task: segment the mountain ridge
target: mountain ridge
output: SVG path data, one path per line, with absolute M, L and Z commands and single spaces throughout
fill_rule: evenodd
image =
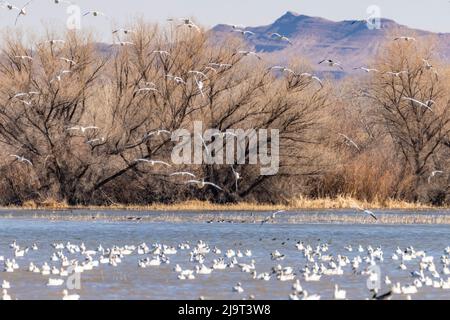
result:
M 391 19 L 380 18 L 381 29 L 369 29 L 365 21 L 352 20 L 334 21 L 319 17 L 314 17 L 296 13 L 292 11 L 288 11 L 271 24 L 245 28 L 244 30 L 253 32 L 254 36 L 246 36 L 244 41 L 257 52 L 269 54 L 272 60 L 285 64 L 290 57 L 299 55 L 315 63 L 322 59 L 331 58 L 353 66 L 358 66 L 367 64 L 375 57 L 383 43 L 387 40 L 390 34 L 405 35 L 413 35 L 420 38 L 437 37 L 439 42 L 438 58 L 450 63 L 450 33 L 436 33 L 429 31 L 411 28 L 400 24 Z M 212 28 L 213 38 L 219 41 L 230 35 L 233 28 L 226 24 L 219 24 Z M 293 42 L 291 46 L 286 40 L 285 42 L 269 38 L 269 33 L 278 33 L 287 37 Z M 318 69 L 325 71 L 330 69 L 322 66 Z M 331 73 L 346 73 L 336 70 Z

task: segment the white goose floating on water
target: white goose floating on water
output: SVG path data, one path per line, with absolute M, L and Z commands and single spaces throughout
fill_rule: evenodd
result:
M 194 271 L 189 269 L 185 269 L 187 270 L 182 270 L 177 277 L 180 280 L 194 280 L 195 278 Z
M 303 291 L 303 296 L 301 300 L 320 300 L 321 298 L 321 296 L 316 294 L 310 295 L 309 295 L 307 291 Z
M 78 245 L 68 243 L 51 254 L 43 254 L 47 261 L 58 262 L 58 267 L 53 263 L 39 261 L 43 274 L 51 277 L 44 277 L 48 287 L 56 287 L 64 285 L 64 278 L 72 274 L 73 269 L 83 272 L 87 272 L 99 266 L 102 259 L 116 266 L 129 256 L 140 258 L 142 254 L 151 254 L 138 262 L 139 267 L 147 267 L 153 259 L 161 264 L 169 263 L 168 255 L 181 255 L 187 257 L 188 253 L 194 268 L 184 270 L 178 263 L 173 270 L 179 280 L 194 280 L 198 274 L 200 279 L 206 279 L 214 270 L 227 269 L 233 272 L 231 268 L 240 270 L 249 275 L 241 274 L 249 279 L 268 281 L 273 277 L 281 281 L 292 281 L 293 292 L 289 295 L 289 299 L 319 299 L 320 295 L 309 295 L 305 293 L 297 276 L 294 272 L 297 268 L 287 266 L 275 265 L 270 272 L 256 272 L 256 260 L 244 261 L 245 257 L 252 256 L 251 250 L 242 248 L 242 243 L 235 243 L 233 249 L 224 249 L 224 255 L 218 248 L 200 240 L 190 252 L 183 252 L 181 248 L 190 247 L 187 241 L 174 246 L 168 244 L 158 243 L 153 243 L 150 250 L 145 243 L 136 246 L 132 245 L 116 246 L 106 249 L 88 250 L 84 244 Z M 322 276 L 339 276 L 348 271 L 358 275 L 369 275 L 371 280 L 377 280 L 376 274 L 370 271 L 370 266 L 376 266 L 379 261 L 382 266 L 383 254 L 389 254 L 380 247 L 367 245 L 366 254 L 361 254 L 366 250 L 359 244 L 360 252 L 350 256 L 331 251 L 327 243 L 307 245 L 295 239 L 295 248 L 293 244 L 291 250 L 297 249 L 307 264 L 300 274 L 304 276 L 304 281 L 309 282 L 320 281 Z M 403 250 L 399 248 L 390 252 L 397 257 L 398 262 L 388 261 L 393 267 L 412 261 L 408 265 L 409 271 L 403 272 L 411 277 L 412 283 L 397 283 L 393 286 L 391 279 L 386 275 L 384 279 L 384 284 L 392 289 L 392 293 L 402 295 L 407 298 L 413 296 L 424 287 L 431 287 L 440 290 L 450 290 L 450 280 L 442 276 L 450 273 L 450 258 L 445 251 L 443 256 L 434 257 L 426 251 L 416 249 L 410 246 Z M 334 291 L 330 292 L 335 299 L 347 299 L 347 292 L 335 284 Z M 5 268 L 12 272 L 18 268 L 18 263 L 11 258 L 4 262 Z M 36 267 L 35 262 L 29 262 L 28 270 L 32 272 L 41 271 Z M 240 283 L 233 287 L 233 291 L 241 293 L 245 290 Z M 18 250 L 24 250 L 15 241 L 12 245 L 13 253 Z M 218 258 L 212 261 L 212 266 L 205 263 L 208 259 L 208 252 L 213 257 Z M 277 257 L 285 255 L 276 250 L 271 256 Z M 4 280 L 1 289 L 9 289 L 9 284 Z M 282 247 L 286 254 L 290 258 L 287 247 Z M 373 296 L 372 299 L 382 300 L 381 296 Z M 258 251 L 254 258 L 258 258 L 262 255 Z M 413 268 L 414 263 L 418 264 L 418 268 Z M 354 243 L 353 252 L 358 247 Z M 265 260 L 270 261 L 267 253 Z M 68 252 L 76 256 L 71 258 Z M 98 260 L 94 260 L 94 256 L 99 256 Z M 348 245 L 345 250 L 350 253 Z
M 70 296 L 67 290 L 63 290 L 63 296 L 62 300 L 78 300 L 80 299 L 80 295 L 76 294 L 71 294 Z
M 203 264 L 201 264 L 201 266 L 196 265 L 195 267 L 196 269 L 196 273 L 198 274 L 207 275 L 212 273 L 213 269 L 208 267 Z
M 283 282 L 286 281 L 290 281 L 296 278 L 295 274 L 289 273 L 287 273 L 281 272 L 277 277 L 278 280 Z
M 242 289 L 242 285 L 239 281 L 236 286 L 233 287 L 233 291 L 239 293 L 243 293 L 244 291 L 243 287 Z
M 2 292 L 2 300 L 6 301 L 8 300 L 12 300 L 10 295 L 8 293 L 6 289 L 3 289 Z
M 214 259 L 213 262 L 213 269 L 222 270 L 226 269 L 227 268 L 227 264 L 225 262 L 222 258 L 218 259 Z
M 289 295 L 290 300 L 301 300 L 297 292 L 295 292 Z
M 48 281 L 47 286 L 61 286 L 63 285 L 65 281 L 62 279 L 57 279 L 49 278 Z
M 3 289 L 10 289 L 11 287 L 9 282 L 5 280 L 3 280 L 1 287 Z
M 346 299 L 346 291 L 342 289 L 339 289 L 338 285 L 336 283 L 334 291 L 334 298 L 339 300 L 343 300 Z
M 254 271 L 252 272 L 253 278 L 254 279 L 258 280 L 269 281 L 271 279 L 271 275 L 268 273 L 267 272 L 258 274 L 256 273 L 258 272 Z

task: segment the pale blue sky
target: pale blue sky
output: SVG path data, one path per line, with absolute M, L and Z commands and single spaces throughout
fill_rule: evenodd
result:
M 380 7 L 382 16 L 393 19 L 400 23 L 411 27 L 440 32 L 450 32 L 450 5 L 449 0 L 318 0 L 194 0 L 74 0 L 81 8 L 83 13 L 90 10 L 96 10 L 101 11 L 108 15 L 110 19 L 86 17 L 82 19 L 82 27 L 87 28 L 95 26 L 99 34 L 108 34 L 112 23 L 120 25 L 139 15 L 144 16 L 148 21 L 163 22 L 169 17 L 195 17 L 200 24 L 209 27 L 219 23 L 242 24 L 250 26 L 269 24 L 288 10 L 303 14 L 324 17 L 332 20 L 361 19 L 367 17 L 366 10 L 369 5 L 376 5 Z M 20 19 L 18 25 L 27 29 L 40 30 L 43 22 L 59 28 L 65 27 L 67 17 L 65 4 L 56 5 L 53 0 L 35 0 L 28 9 L 29 13 L 26 17 Z M 0 9 L 0 28 L 4 29 L 7 26 L 14 26 L 14 13 L 5 9 Z M 28 0 L 10 0 L 13 5 L 22 6 Z

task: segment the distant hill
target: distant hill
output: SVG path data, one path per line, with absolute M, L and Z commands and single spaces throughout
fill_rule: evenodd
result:
M 341 62 L 345 66 L 351 67 L 364 65 L 370 62 L 388 36 L 394 33 L 400 35 L 413 35 L 417 37 L 438 37 L 440 45 L 437 55 L 440 59 L 450 62 L 450 33 L 435 33 L 414 29 L 398 24 L 394 20 L 381 19 L 381 29 L 370 30 L 365 22 L 352 20 L 336 22 L 321 18 L 297 14 L 293 12 L 288 12 L 270 25 L 244 28 L 246 30 L 254 32 L 255 36 L 245 36 L 246 40 L 256 51 L 268 53 L 276 61 L 282 63 L 294 56 L 302 56 L 314 63 L 325 58 L 331 58 Z M 223 23 L 212 28 L 213 39 L 218 41 L 230 35 L 232 27 Z M 278 33 L 287 37 L 292 41 L 292 45 L 282 41 L 270 39 L 268 33 Z M 338 77 L 342 76 L 341 72 L 336 71 L 334 76 Z M 317 69 L 325 71 L 330 69 L 324 66 Z

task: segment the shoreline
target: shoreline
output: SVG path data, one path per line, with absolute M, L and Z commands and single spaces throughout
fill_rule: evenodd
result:
M 48 203 L 44 206 L 31 206 L 0 208 L 0 219 L 29 219 L 59 221 L 90 222 L 100 221 L 142 223 L 227 223 L 260 225 L 273 212 L 280 210 L 287 210 L 285 212 L 278 214 L 276 219 L 270 220 L 268 224 L 354 224 L 377 225 L 450 225 L 450 209 L 446 207 L 434 207 L 403 202 L 363 203 L 350 198 L 338 198 L 333 200 L 327 199 L 310 200 L 302 199 L 294 201 L 287 205 L 261 205 L 245 203 L 221 205 L 198 201 L 192 201 L 169 205 L 160 204 L 145 206 L 127 206 L 123 205 L 105 206 L 69 206 L 56 202 Z M 356 206 L 374 210 L 377 220 L 353 208 Z
M 414 203 L 396 200 L 374 201 L 370 202 L 357 200 L 349 197 L 338 197 L 333 199 L 329 198 L 314 199 L 300 198 L 294 199 L 284 204 L 261 204 L 245 202 L 232 204 L 217 204 L 209 202 L 193 200 L 170 204 L 165 204 L 161 203 L 146 205 L 135 205 L 117 204 L 94 206 L 88 206 L 79 205 L 71 206 L 64 202 L 59 202 L 50 200 L 40 203 L 28 202 L 21 206 L 12 206 L 0 207 L 1 210 L 46 211 L 44 210 L 61 211 L 86 210 L 93 211 L 98 210 L 121 211 L 161 211 L 163 212 L 172 211 L 176 212 L 181 211 L 198 212 L 205 211 L 232 211 L 236 212 L 243 211 L 253 211 L 258 212 L 284 210 L 289 211 L 339 210 L 354 210 L 356 206 L 367 209 L 376 210 L 428 211 L 450 210 L 450 206 L 435 206 L 419 203 Z
M 213 211 L 207 212 L 172 212 L 154 211 L 141 214 L 129 214 L 130 212 L 98 211 L 82 210 L 66 213 L 62 211 L 41 211 L 37 210 L 28 212 L 13 210 L 5 213 L 0 213 L 0 220 L 32 220 L 70 222 L 112 222 L 135 223 L 175 223 L 186 224 L 190 223 L 201 224 L 243 224 L 261 226 L 263 221 L 269 216 L 271 212 L 237 212 L 227 211 L 217 212 Z M 373 220 L 370 216 L 362 213 L 344 211 L 338 212 L 319 210 L 311 211 L 289 211 L 279 214 L 276 219 L 268 221 L 265 225 L 325 224 L 370 225 L 376 226 L 385 225 L 450 225 L 450 213 L 419 212 L 399 211 L 401 212 L 391 211 L 377 214 L 377 220 Z

